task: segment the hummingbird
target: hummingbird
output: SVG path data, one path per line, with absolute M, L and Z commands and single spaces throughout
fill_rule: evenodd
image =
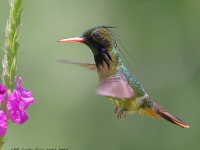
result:
M 115 38 L 111 31 L 112 26 L 96 26 L 86 30 L 80 37 L 70 38 L 58 40 L 58 42 L 77 42 L 82 43 L 88 46 L 91 50 L 94 56 L 95 63 L 88 63 L 74 62 L 62 60 L 61 62 L 71 64 L 77 64 L 92 70 L 96 70 L 98 74 L 99 80 L 99 87 L 97 87 L 96 92 L 97 94 L 105 96 L 109 100 L 115 105 L 114 112 L 119 120 L 125 117 L 127 113 L 137 113 L 142 115 L 146 115 L 155 118 L 164 119 L 179 126 L 183 128 L 189 128 L 189 125 L 185 124 L 182 120 L 175 116 L 170 113 L 160 105 L 153 100 L 147 93 L 141 85 L 136 78 L 127 68 L 124 64 L 119 54 L 118 49 L 117 43 Z

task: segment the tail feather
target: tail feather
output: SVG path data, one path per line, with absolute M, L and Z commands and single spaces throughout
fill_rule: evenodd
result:
M 152 104 L 152 108 L 144 108 L 141 113 L 149 116 L 157 118 L 164 119 L 179 126 L 183 128 L 189 128 L 189 125 L 185 124 L 182 120 L 175 116 L 171 114 L 164 109 L 154 101 L 151 102 L 153 102 Z

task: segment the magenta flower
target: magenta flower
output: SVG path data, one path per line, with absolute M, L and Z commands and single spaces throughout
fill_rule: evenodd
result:
M 23 89 L 21 86 L 22 79 L 21 77 L 17 77 L 16 79 L 15 77 L 16 87 L 13 91 L 13 93 L 8 96 L 7 108 L 8 110 L 8 116 L 11 120 L 13 122 L 19 124 L 21 124 L 28 120 L 28 116 L 26 112 L 27 107 L 28 109 L 29 104 L 31 104 L 35 102 L 34 97 L 33 99 L 31 91 Z
M 6 90 L 4 86 L 2 85 L 4 84 L 0 84 L 0 102 L 2 102 L 5 98 L 6 94 Z
M 7 130 L 7 126 L 6 122 L 7 118 L 6 115 L 3 110 L 0 110 L 0 137 L 4 135 L 5 134 Z

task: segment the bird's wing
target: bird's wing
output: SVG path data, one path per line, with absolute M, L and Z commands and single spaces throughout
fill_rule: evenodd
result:
M 121 78 L 123 77 L 110 77 L 100 82 L 100 86 L 96 89 L 96 93 L 100 95 L 107 96 L 109 96 L 117 98 L 129 98 L 134 96 L 134 92 L 133 90 L 124 79 Z M 57 62 L 68 64 L 73 64 L 81 66 L 86 68 L 90 70 L 93 70 L 97 71 L 97 69 L 96 64 L 90 63 L 77 62 L 66 60 L 60 60 Z
M 94 63 L 90 63 L 78 62 L 67 60 L 59 60 L 58 62 L 66 64 L 73 64 L 81 66 L 86 68 L 90 70 L 95 70 L 96 72 L 97 68 L 96 65 Z
M 100 95 L 107 96 L 109 96 L 117 98 L 129 98 L 134 96 L 134 92 L 132 88 L 128 85 L 128 83 L 120 79 L 122 78 L 119 77 L 110 77 L 106 79 L 101 82 L 100 81 L 100 86 L 96 89 L 96 93 Z

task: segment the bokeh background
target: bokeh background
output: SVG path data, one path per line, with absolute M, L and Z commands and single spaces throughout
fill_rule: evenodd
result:
M 200 0 L 125 0 L 103 0 L 99 1 L 89 0 L 33 0 L 31 1 L 24 1 L 23 5 L 22 22 L 20 37 L 20 44 L 18 56 L 18 74 L 23 77 L 23 87 L 31 90 L 37 102 L 28 108 L 29 121 L 22 125 L 10 124 L 8 130 L 6 137 L 7 140 L 4 146 L 5 150 L 13 148 L 38 148 L 43 149 L 52 148 L 65 148 L 71 150 L 100 150 L 104 149 L 111 150 L 142 150 L 146 149 L 151 150 L 170 150 L 174 149 L 179 150 L 198 149 L 200 146 L 200 133 L 199 129 L 200 125 L 200 100 L 199 96 L 200 90 Z M 98 84 L 98 78 L 96 73 L 77 66 L 58 63 L 58 59 L 64 59 L 87 62 L 94 62 L 92 54 L 88 47 L 82 44 L 70 43 L 57 43 L 56 41 L 63 38 L 79 36 L 84 30 L 97 25 L 104 25 L 119 26 L 113 31 L 122 37 L 131 46 L 125 46 L 128 51 L 123 51 L 134 73 L 149 95 L 166 108 L 172 113 L 178 116 L 192 127 L 189 129 L 183 129 L 165 121 L 137 115 L 129 115 L 123 120 L 117 120 L 113 112 L 114 107 L 106 98 L 96 95 L 94 91 Z M 5 26 L 9 13 L 9 3 L 5 0 L 0 0 L 0 45 L 3 47 L 5 35 Z M 3 50 L 0 53 L 1 60 L 3 56 Z

